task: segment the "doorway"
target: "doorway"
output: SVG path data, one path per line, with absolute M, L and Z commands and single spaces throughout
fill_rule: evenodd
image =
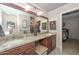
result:
M 73 55 L 78 55 L 79 53 L 79 10 L 74 10 L 76 11 L 67 12 L 69 13 L 64 13 L 62 16 L 62 50 L 67 53 Z

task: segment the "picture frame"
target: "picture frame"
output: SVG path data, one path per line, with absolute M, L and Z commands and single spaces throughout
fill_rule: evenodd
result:
M 15 23 L 11 21 L 7 21 L 7 28 L 11 27 L 15 28 Z
M 50 21 L 50 30 L 56 30 L 56 21 Z
M 46 30 L 47 27 L 45 26 L 47 25 L 45 21 L 43 24 L 42 22 L 42 29 L 45 30 Z
M 27 28 L 27 20 L 25 19 L 23 20 L 22 21 L 22 28 Z

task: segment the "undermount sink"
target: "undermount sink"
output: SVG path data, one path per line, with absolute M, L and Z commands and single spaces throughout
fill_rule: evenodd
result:
M 25 35 L 23 34 L 14 34 L 10 37 L 13 39 L 19 39 L 25 37 Z

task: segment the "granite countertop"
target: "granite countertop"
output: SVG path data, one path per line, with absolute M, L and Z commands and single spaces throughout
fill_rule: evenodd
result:
M 52 35 L 55 35 L 57 33 L 55 32 L 51 33 L 41 33 L 36 36 L 32 35 L 33 34 L 28 34 L 25 36 L 21 38 L 11 39 L 6 39 L 0 40 L 0 52 L 2 52 L 10 49 L 13 48 L 26 44 L 40 40 L 46 37 L 48 37 Z

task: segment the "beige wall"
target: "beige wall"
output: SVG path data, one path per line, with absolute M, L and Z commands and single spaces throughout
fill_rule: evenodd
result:
M 48 15 L 50 20 L 56 20 L 57 22 L 56 26 L 57 24 L 57 29 L 56 32 L 57 30 L 57 34 L 56 45 L 58 49 L 59 47 L 61 51 L 62 49 L 62 14 L 68 12 L 78 9 L 79 9 L 79 4 L 75 3 L 77 4 L 68 3 L 70 4 L 67 4 L 59 8 L 49 12 Z

